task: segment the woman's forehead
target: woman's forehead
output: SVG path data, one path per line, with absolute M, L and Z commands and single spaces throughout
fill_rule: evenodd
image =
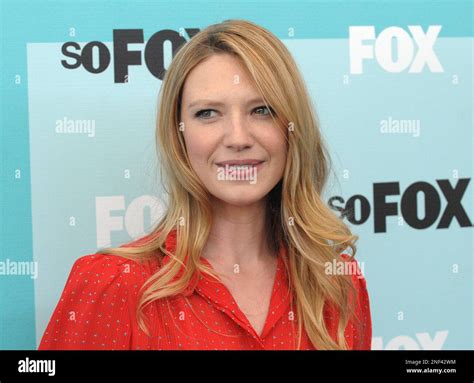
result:
M 191 91 L 197 90 L 201 96 L 208 89 L 213 91 L 216 89 L 228 90 L 228 88 L 234 89 L 237 86 L 241 86 L 254 87 L 251 81 L 248 73 L 242 62 L 238 59 L 228 54 L 215 54 L 195 66 L 188 75 L 185 81 L 184 88 Z

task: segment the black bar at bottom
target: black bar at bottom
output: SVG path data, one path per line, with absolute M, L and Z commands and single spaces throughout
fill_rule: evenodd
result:
M 0 383 L 8 383 L 28 381 L 57 382 L 81 381 L 86 382 L 104 378 L 106 382 L 113 381 L 142 381 L 151 379 L 157 382 L 176 380 L 189 376 L 200 381 L 218 377 L 221 382 L 243 378 L 264 377 L 262 383 L 267 382 L 270 376 L 283 377 L 287 374 L 293 378 L 288 383 L 296 381 L 321 382 L 348 380 L 357 382 L 372 379 L 383 382 L 387 381 L 414 382 L 420 381 L 439 382 L 474 382 L 473 362 L 474 351 L 398 351 L 301 351 L 297 352 L 279 351 L 87 351 L 0 351 Z

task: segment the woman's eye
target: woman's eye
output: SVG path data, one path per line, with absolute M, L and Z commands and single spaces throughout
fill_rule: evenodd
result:
M 255 107 L 254 111 L 265 110 L 269 112 L 270 113 L 256 113 L 261 115 L 268 116 L 274 114 L 274 112 L 272 108 L 269 108 L 265 106 L 260 106 L 256 108 Z
M 213 117 L 209 115 L 209 113 L 215 111 L 211 109 L 207 109 L 205 110 L 201 110 L 195 113 L 195 116 L 199 118 L 203 118 L 206 119 L 211 117 Z
M 271 107 L 269 108 L 265 106 L 260 106 L 256 108 L 253 111 L 260 115 L 265 116 L 269 116 L 274 114 L 274 112 L 272 108 Z M 209 119 L 213 117 L 214 116 L 210 114 L 213 112 L 217 112 L 215 110 L 211 109 L 206 109 L 198 111 L 194 115 L 198 118 L 205 119 Z

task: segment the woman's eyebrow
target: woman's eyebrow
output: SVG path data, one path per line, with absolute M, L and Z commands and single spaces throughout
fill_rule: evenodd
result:
M 188 104 L 187 109 L 189 109 L 196 105 L 201 104 L 205 104 L 211 106 L 223 106 L 226 104 L 225 103 L 213 100 L 207 99 L 202 99 L 198 100 L 195 100 Z M 264 103 L 264 101 L 262 97 L 255 97 L 248 101 L 247 104 L 248 105 L 258 102 L 260 102 Z

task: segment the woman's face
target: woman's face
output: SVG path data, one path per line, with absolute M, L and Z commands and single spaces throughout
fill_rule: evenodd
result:
M 214 54 L 194 68 L 189 74 L 185 82 L 182 95 L 181 128 L 192 167 L 211 195 L 220 200 L 233 205 L 242 206 L 261 201 L 282 178 L 286 160 L 286 138 L 272 118 L 262 99 L 248 76 L 245 68 L 238 59 L 228 54 Z

